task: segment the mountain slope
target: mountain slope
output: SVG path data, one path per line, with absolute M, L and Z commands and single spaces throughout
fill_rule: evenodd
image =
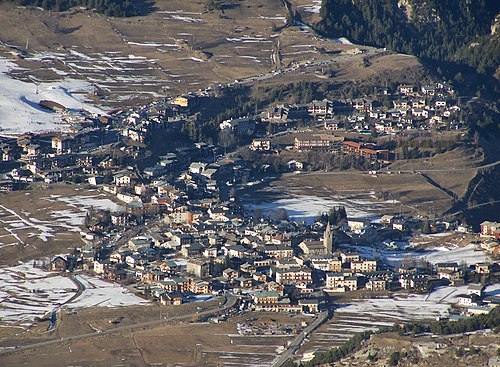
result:
M 345 36 L 356 42 L 390 48 L 396 51 L 415 55 L 424 59 L 439 61 L 449 61 L 469 65 L 481 73 L 490 75 L 496 72 L 500 61 L 500 38 L 497 25 L 499 17 L 500 3 L 494 0 L 338 0 L 323 0 L 321 10 L 321 21 L 316 25 L 319 31 L 335 37 Z

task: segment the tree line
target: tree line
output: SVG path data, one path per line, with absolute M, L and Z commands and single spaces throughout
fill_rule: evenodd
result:
M 97 12 L 108 16 L 121 17 L 127 17 L 147 14 L 152 8 L 152 3 L 148 0 L 0 0 L 0 1 L 11 1 L 21 6 L 31 6 L 40 7 L 46 10 L 57 11 L 65 11 L 70 9 L 73 7 L 83 7 L 93 9 Z

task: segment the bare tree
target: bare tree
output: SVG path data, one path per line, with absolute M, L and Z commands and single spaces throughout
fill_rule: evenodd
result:
M 224 154 L 228 153 L 227 152 L 227 148 L 232 147 L 236 143 L 236 139 L 234 135 L 230 129 L 222 129 L 219 134 L 219 145 L 223 147 L 224 149 Z

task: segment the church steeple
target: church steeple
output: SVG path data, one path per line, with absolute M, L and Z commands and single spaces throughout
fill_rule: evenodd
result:
M 329 221 L 326 228 L 323 238 L 323 243 L 327 254 L 331 254 L 333 251 L 333 234 L 331 228 Z

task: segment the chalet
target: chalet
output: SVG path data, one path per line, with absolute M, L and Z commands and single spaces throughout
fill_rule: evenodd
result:
M 208 165 L 207 163 L 198 162 L 194 162 L 190 164 L 189 168 L 189 172 L 195 174 L 200 174 L 205 170 Z
M 367 219 L 360 219 L 352 218 L 354 219 L 349 219 L 347 224 L 352 232 L 357 233 L 361 233 L 365 227 L 369 225 L 371 221 Z
M 252 297 L 255 304 L 257 304 L 278 303 L 279 297 L 280 299 L 280 295 L 278 292 L 274 291 L 260 291 L 262 292 L 257 292 L 252 294 Z
M 195 107 L 198 102 L 198 98 L 194 95 L 189 94 L 185 95 L 179 96 L 173 99 L 172 102 L 173 104 L 178 106 L 185 110 L 188 110 L 194 107 Z
M 402 218 L 397 218 L 393 220 L 392 224 L 392 228 L 395 230 L 402 232 L 406 231 L 408 228 L 408 223 L 406 219 Z
M 252 274 L 252 279 L 257 282 L 264 283 L 267 281 L 267 277 L 266 274 L 260 272 L 256 272 Z
M 489 274 L 490 272 L 491 265 L 487 263 L 476 263 L 475 266 L 475 272 L 479 274 Z
M 299 299 L 298 304 L 302 307 L 302 311 L 305 313 L 315 313 L 319 312 L 319 303 L 318 299 Z
M 477 306 L 480 299 L 476 294 L 461 294 L 457 296 L 457 305 L 462 307 Z
M 89 184 L 93 186 L 97 186 L 103 184 L 104 182 L 104 177 L 102 176 L 92 176 L 87 179 L 87 180 Z
M 56 136 L 51 139 L 51 144 L 52 148 L 56 150 L 57 154 L 62 154 L 71 151 L 74 143 L 74 141 L 73 137 L 67 136 Z
M 395 216 L 391 215 L 383 215 L 380 220 L 380 223 L 384 225 L 385 226 L 392 226 L 392 224 L 395 218 Z
M 239 271 L 229 268 L 224 270 L 223 271 L 223 277 L 231 281 L 239 277 L 240 275 Z
M 318 348 L 314 348 L 316 349 L 305 351 L 303 354 L 302 359 L 301 357 L 301 362 L 309 362 L 313 360 L 316 356 L 325 354 L 329 351 L 326 349 Z
M 209 282 L 199 279 L 193 279 L 195 280 L 191 280 L 189 284 L 189 288 L 190 292 L 197 294 L 206 294 L 210 293 L 210 286 Z
M 327 100 L 322 100 L 324 101 L 314 101 L 308 104 L 307 108 L 308 114 L 315 117 L 318 116 L 324 116 L 328 115 L 332 113 L 331 102 Z
M 427 118 L 429 118 L 429 111 L 425 109 L 421 108 L 414 108 L 411 110 L 411 114 L 416 117 Z
M 128 172 L 119 172 L 113 176 L 113 183 L 118 186 L 130 186 L 132 183 L 135 177 L 132 173 Z
M 252 250 L 248 249 L 245 247 L 241 245 L 236 245 L 232 246 L 229 246 L 225 247 L 226 252 L 229 257 L 234 257 L 238 258 L 243 259 L 247 258 L 252 252 Z
M 324 129 L 330 131 L 336 131 L 343 128 L 344 127 L 344 123 L 339 121 L 333 120 L 325 120 L 324 123 Z
M 284 257 L 286 258 L 280 258 L 275 260 L 275 268 L 284 270 L 295 269 L 300 267 L 304 265 L 304 263 L 301 258 L 293 257 L 294 258 L 288 257 Z
M 410 85 L 400 85 L 398 88 L 398 92 L 404 95 L 406 95 L 410 96 L 414 94 L 414 86 Z
M 496 238 L 500 238 L 500 223 L 496 222 L 489 221 L 485 221 L 480 224 L 480 236 L 483 237 Z
M 386 289 L 387 284 L 386 280 L 380 279 L 370 279 L 366 284 L 366 289 L 370 291 L 382 291 Z
M 27 152 L 28 157 L 34 157 L 39 155 L 41 151 L 41 149 L 40 145 L 36 144 L 30 144 L 25 147 L 26 154 Z
M 407 289 L 413 289 L 421 291 L 426 290 L 427 290 L 429 283 L 429 278 L 427 275 L 415 274 L 405 274 L 401 276 L 400 277 L 399 282 L 402 288 Z
M 434 96 L 436 92 L 436 87 L 432 85 L 421 86 L 421 92 L 425 95 L 430 96 Z
M 176 234 L 172 235 L 171 240 L 172 244 L 173 242 L 174 247 L 180 247 L 189 244 L 193 242 L 193 236 L 189 234 L 178 233 L 180 234 Z
M 114 267 L 114 263 L 109 260 L 95 260 L 93 263 L 93 269 L 96 274 L 103 274 L 107 272 Z
M 253 284 L 253 279 L 242 276 L 241 276 L 237 278 L 236 277 L 235 281 L 238 287 L 243 288 L 251 288 Z
M 435 101 L 435 104 L 436 108 L 446 108 L 447 106 L 447 101 L 445 100 L 439 99 Z
M 56 256 L 51 262 L 51 270 L 54 271 L 58 271 L 62 272 L 66 271 L 68 267 L 68 264 L 67 260 L 60 256 Z
M 444 262 L 442 263 L 438 263 L 436 264 L 436 268 L 437 272 L 440 272 L 444 270 L 453 271 L 458 271 L 460 268 L 457 262 Z
M 467 288 L 467 295 L 475 295 L 482 298 L 485 287 L 483 285 L 479 284 L 470 284 Z
M 199 243 L 193 243 L 187 244 L 181 246 L 181 250 L 180 252 L 183 256 L 187 258 L 187 257 L 198 256 L 202 254 L 204 250 L 204 246 Z
M 181 293 L 174 291 L 172 292 L 168 292 L 161 294 L 160 299 L 160 303 L 163 305 L 181 305 L 183 302 L 183 298 Z
M 449 280 L 452 285 L 458 285 L 461 281 L 461 277 L 462 275 L 460 271 L 456 271 L 447 269 L 443 269 L 438 272 L 438 277 L 441 279 L 445 279 Z
M 352 107 L 356 110 L 361 111 L 365 111 L 367 107 L 367 101 L 362 98 L 358 98 L 352 101 Z
M 340 255 L 340 257 L 342 261 L 342 263 L 348 263 L 354 261 L 360 261 L 360 257 L 359 254 L 352 252 L 341 252 Z

